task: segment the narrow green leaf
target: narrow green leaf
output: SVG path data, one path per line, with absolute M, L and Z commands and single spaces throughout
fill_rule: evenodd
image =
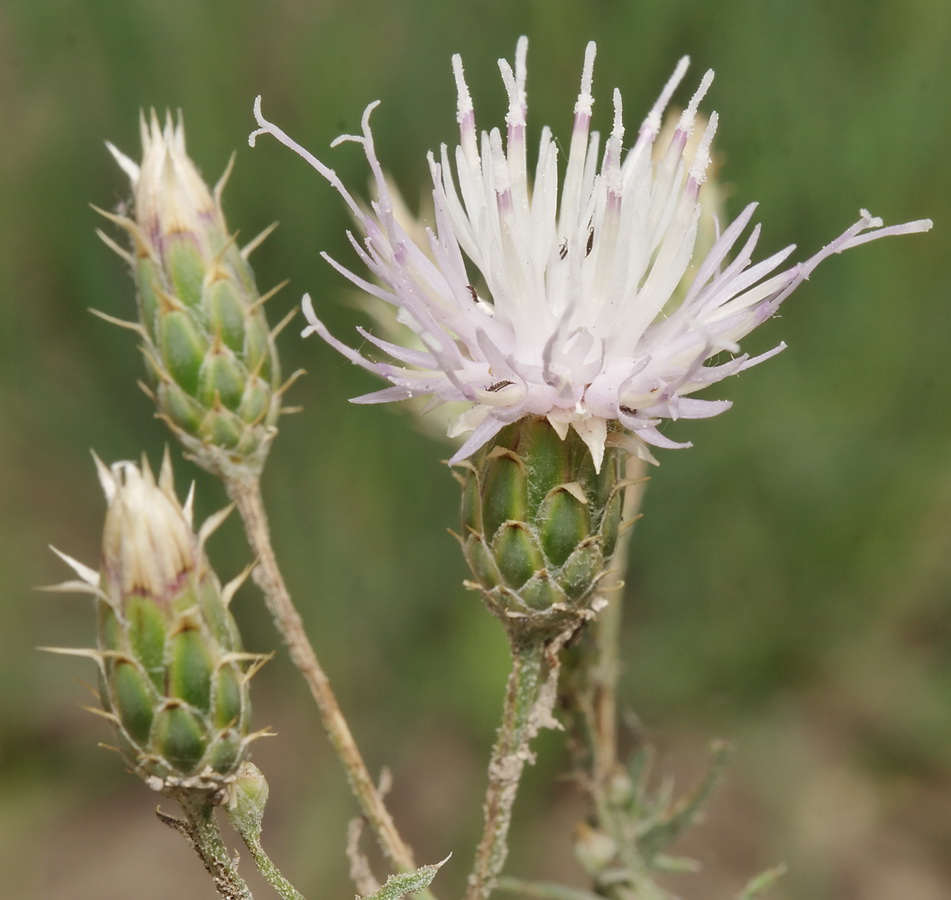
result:
M 450 858 L 448 857 L 437 864 L 424 866 L 410 873 L 402 873 L 390 876 L 382 888 L 374 893 L 366 896 L 361 900 L 396 900 L 408 894 L 418 893 L 429 886 L 439 869 Z
M 770 890 L 785 873 L 787 869 L 786 864 L 781 864 L 756 875 L 737 896 L 737 900 L 753 900 L 764 895 L 766 891 Z

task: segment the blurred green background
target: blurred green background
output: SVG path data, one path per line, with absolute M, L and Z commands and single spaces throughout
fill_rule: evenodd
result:
M 695 4 L 684 0 L 516 0 L 500 1 L 5 0 L 0 5 L 0 297 L 0 579 L 0 893 L 13 898 L 212 898 L 214 890 L 183 842 L 151 816 L 157 800 L 96 742 L 110 739 L 105 724 L 79 709 L 93 666 L 35 652 L 36 645 L 88 646 L 95 630 L 89 600 L 33 592 L 68 575 L 46 544 L 94 565 L 104 505 L 90 457 L 158 459 L 167 437 L 135 383 L 143 371 L 133 337 L 89 315 L 89 306 L 127 318 L 134 298 L 126 267 L 97 240 L 91 203 L 110 208 L 128 197 L 127 181 L 103 148 L 104 138 L 136 157 L 140 107 L 183 110 L 191 154 L 212 182 L 238 151 L 224 209 L 245 240 L 277 218 L 282 226 L 253 258 L 261 287 L 292 279 L 269 308 L 274 323 L 309 290 L 333 331 L 346 338 L 359 320 L 344 283 L 317 255 L 323 248 L 349 261 L 344 204 L 301 161 L 271 140 L 248 150 L 252 98 L 263 93 L 267 113 L 359 189 L 368 178 L 357 147 L 328 148 L 337 133 L 356 130 L 365 104 L 382 99 L 374 120 L 379 154 L 411 200 L 427 188 L 426 150 L 456 139 L 450 53 L 462 52 L 481 125 L 500 123 L 506 102 L 494 60 L 512 56 L 518 34 L 529 34 L 529 127 L 567 136 L 586 40 L 598 40 L 596 121 L 607 128 L 610 90 L 620 86 L 631 135 L 682 53 L 693 55 L 691 86 L 708 66 L 718 75 L 706 107 L 722 114 L 718 143 L 732 216 L 754 198 L 765 226 L 762 254 L 796 242 L 802 259 L 845 228 L 864 205 L 891 223 L 932 216 L 932 234 L 883 241 L 829 261 L 745 347 L 755 353 L 785 339 L 790 348 L 775 360 L 709 393 L 736 400 L 727 415 L 670 429 L 696 448 L 662 453 L 633 542 L 626 620 L 624 698 L 658 746 L 662 768 L 687 782 L 699 772 L 709 737 L 734 739 L 737 758 L 705 824 L 683 846 L 704 862 L 705 875 L 676 882 L 686 898 L 729 898 L 756 869 L 788 861 L 778 900 L 937 900 L 951 896 L 951 384 L 945 366 L 951 343 L 947 266 L 951 195 L 951 6 L 944 0 L 735 0 Z M 449 454 L 397 411 L 346 403 L 375 384 L 316 340 L 301 342 L 292 326 L 280 340 L 287 371 L 309 370 L 290 396 L 305 412 L 285 420 L 264 480 L 278 549 L 313 639 L 373 769 L 393 767 L 395 814 L 425 862 L 456 853 L 438 881 L 442 896 L 459 895 L 480 821 L 479 800 L 507 664 L 502 630 L 462 587 L 463 563 L 446 527 L 457 527 L 457 487 L 440 460 Z M 352 806 L 303 686 L 280 656 L 255 681 L 257 724 L 280 732 L 255 751 L 273 786 L 265 838 L 289 876 L 310 896 L 352 896 L 342 849 Z M 546 734 L 517 809 L 510 872 L 583 883 L 570 858 L 571 827 L 584 813 L 583 797 L 565 780 L 562 741 Z M 250 586 L 234 602 L 251 650 L 270 651 L 278 641 Z M 238 523 L 230 521 L 209 547 L 224 578 L 248 562 Z M 218 485 L 199 477 L 199 508 L 204 515 L 225 503 Z M 181 489 L 196 473 L 178 459 Z

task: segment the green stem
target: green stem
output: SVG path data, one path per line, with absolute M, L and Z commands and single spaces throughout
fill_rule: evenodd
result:
M 507 839 L 514 802 L 525 764 L 530 760 L 529 743 L 549 718 L 551 698 L 542 699 L 546 680 L 543 675 L 548 648 L 542 640 L 512 644 L 512 670 L 509 677 L 501 722 L 488 771 L 489 781 L 484 802 L 484 829 L 469 879 L 466 900 L 484 900 L 491 894 L 508 852 Z
M 263 848 L 260 841 L 260 829 L 239 829 L 239 833 L 247 846 L 258 869 L 267 882 L 271 885 L 283 900 L 304 900 L 304 898 L 282 874 Z
M 215 805 L 206 794 L 197 795 L 184 793 L 176 797 L 186 816 L 186 820 L 179 820 L 158 811 L 159 819 L 182 834 L 200 857 L 206 869 L 212 877 L 219 895 L 227 900 L 253 900 L 253 895 L 240 875 L 223 841 L 215 816 Z
M 270 534 L 260 490 L 259 477 L 253 473 L 242 476 L 226 475 L 224 481 L 227 492 L 235 504 L 242 519 L 252 551 L 259 561 L 252 575 L 262 590 L 276 626 L 286 644 L 291 659 L 302 674 L 318 707 L 325 730 L 346 772 L 350 786 L 384 853 L 399 871 L 410 872 L 416 869 L 412 851 L 402 839 L 369 772 L 340 708 L 325 672 L 320 665 L 282 576 L 270 540 Z

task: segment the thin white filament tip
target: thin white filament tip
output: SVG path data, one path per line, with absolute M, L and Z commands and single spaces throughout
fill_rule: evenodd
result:
M 689 173 L 691 178 L 698 184 L 702 184 L 706 179 L 706 171 L 711 162 L 710 148 L 718 126 L 718 114 L 714 111 L 711 115 L 696 152 Z
M 500 59 L 498 63 L 502 78 L 509 100 L 509 106 L 505 121 L 510 125 L 519 125 L 525 122 L 523 101 L 519 89 L 517 78 L 510 65 L 506 60 Z
M 461 56 L 455 53 L 452 58 L 452 65 L 457 91 L 457 121 L 461 124 L 465 116 L 473 113 L 473 105 L 470 93 L 465 80 Z
M 704 75 L 687 108 L 682 115 L 679 124 L 679 128 L 683 131 L 688 134 L 692 132 L 698 108 L 700 103 L 704 98 L 710 87 L 714 78 L 714 73 L 712 69 L 708 69 Z
M 614 108 L 614 119 L 611 138 L 616 138 L 619 143 L 622 140 L 624 131 L 622 116 L 622 96 L 619 89 L 615 87 L 613 96 Z
M 372 101 L 365 109 L 361 121 L 363 131 L 363 135 L 347 134 L 342 134 L 337 137 L 331 142 L 330 147 L 335 148 L 343 143 L 352 142 L 360 144 L 366 144 L 370 137 L 369 120 L 370 116 L 375 109 L 381 105 L 381 101 Z
M 305 338 L 314 333 L 319 331 L 319 321 L 316 316 L 313 305 L 312 299 L 308 293 L 305 293 L 302 298 L 301 305 L 305 318 L 309 324 L 301 331 L 301 337 Z
M 591 91 L 593 79 L 593 67 L 596 54 L 596 43 L 592 40 L 586 47 L 580 91 L 574 111 L 576 115 L 591 115 L 594 100 Z
M 660 130 L 663 114 L 674 92 L 682 80 L 689 66 L 690 61 L 689 56 L 684 56 L 679 61 L 674 72 L 667 82 L 654 106 L 644 121 L 642 128 L 650 131 L 655 134 Z
M 253 109 L 254 117 L 260 128 L 254 130 L 249 134 L 248 141 L 250 147 L 254 149 L 257 136 L 261 134 L 268 133 L 269 122 L 264 119 L 262 111 L 262 95 L 257 95 L 254 100 Z
M 849 240 L 847 246 L 851 248 L 870 241 L 875 240 L 881 237 L 926 232 L 933 228 L 933 222 L 929 219 L 918 220 L 893 226 L 885 226 L 882 220 L 877 217 L 863 218 L 863 228 L 872 228 L 877 229 L 867 233 L 859 234 Z M 868 211 L 862 210 L 863 216 Z
M 524 106 L 525 98 L 524 94 L 527 74 L 526 62 L 528 43 L 528 37 L 523 35 L 518 40 L 516 49 L 515 64 L 515 79 L 520 95 L 520 99 Z
M 254 114 L 259 127 L 249 135 L 249 145 L 254 148 L 257 135 L 269 134 L 297 154 L 309 164 L 339 192 L 358 220 L 363 221 L 364 213 L 336 175 L 334 171 L 325 165 L 278 127 L 264 118 L 261 107 L 261 99 L 260 95 L 255 98 L 254 107 Z M 379 103 L 377 101 L 368 106 L 364 119 L 365 126 L 366 115 Z M 361 141 L 366 145 L 366 138 L 356 138 Z

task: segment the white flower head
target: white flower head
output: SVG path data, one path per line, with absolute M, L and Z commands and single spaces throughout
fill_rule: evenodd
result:
M 602 151 L 598 133 L 591 131 L 594 42 L 587 46 L 565 170 L 560 178 L 556 143 L 547 127 L 542 130 L 534 173 L 528 171 L 526 144 L 526 37 L 518 41 L 514 65 L 498 61 L 509 102 L 504 128 L 477 133 L 473 106 L 458 54 L 452 61 L 458 96 L 459 146 L 429 154 L 435 219 L 426 249 L 415 243 L 400 223 L 375 150 L 369 119 L 376 102 L 364 112 L 361 135 L 337 138 L 361 144 L 374 177 L 377 199 L 365 210 L 332 171 L 262 116 L 259 97 L 254 107 L 260 133 L 269 133 L 303 157 L 342 194 L 365 235 L 349 235 L 354 249 L 376 280 L 365 279 L 324 254 L 331 264 L 364 291 L 397 308 L 400 321 L 412 328 L 425 350 L 407 348 L 356 330 L 388 359 L 369 358 L 330 335 L 305 295 L 306 335 L 316 333 L 353 362 L 385 378 L 391 386 L 355 399 L 366 404 L 431 395 L 434 404 L 464 400 L 468 405 L 449 430 L 451 435 L 469 434 L 450 462 L 464 461 L 508 424 L 526 416 L 544 416 L 563 438 L 573 428 L 586 443 L 598 468 L 608 441 L 652 460 L 648 446 L 681 447 L 660 431 L 664 419 L 712 417 L 730 407 L 729 401 L 694 398 L 693 393 L 782 351 L 784 344 L 754 358 L 740 351 L 739 341 L 770 316 L 824 258 L 878 237 L 929 230 L 927 219 L 887 228 L 863 209 L 859 221 L 809 259 L 782 270 L 794 246 L 753 264 L 760 226 L 747 230 L 756 205 L 751 203 L 718 237 L 703 260 L 693 260 L 689 284 L 680 285 L 694 254 L 701 211 L 697 196 L 710 164 L 710 146 L 719 118 L 713 112 L 691 158 L 687 146 L 714 73 L 705 73 L 662 154 L 654 152 L 663 113 L 688 68 L 684 57 L 626 150 L 620 93 L 615 89 L 613 126 Z

